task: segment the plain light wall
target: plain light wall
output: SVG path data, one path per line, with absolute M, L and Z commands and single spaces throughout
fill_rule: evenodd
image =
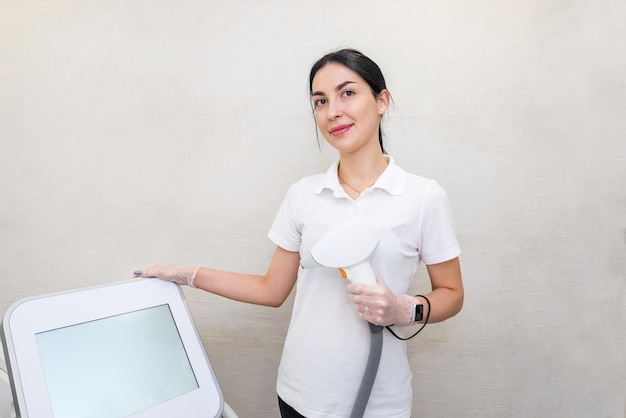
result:
M 302 176 L 324 171 L 337 155 L 327 144 L 318 149 L 306 88 L 309 68 L 323 53 L 345 46 L 359 48 L 381 65 L 395 102 L 385 123 L 388 150 L 406 170 L 437 179 L 448 192 L 456 217 L 466 292 L 466 306 L 456 318 L 430 327 L 407 345 L 414 374 L 414 416 L 425 418 L 623 417 L 626 394 L 626 41 L 626 4 L 622 1 L 319 1 L 37 1 L 1 1 L 0 11 L 0 312 L 22 297 L 126 279 L 133 270 L 151 262 L 196 263 L 243 272 L 264 273 L 274 249 L 266 234 L 288 186 Z M 227 401 L 243 417 L 277 417 L 275 386 L 276 371 L 289 319 L 292 298 L 279 310 L 242 304 L 186 288 L 190 306 Z M 415 291 L 428 291 L 427 276 L 421 270 L 414 284 Z

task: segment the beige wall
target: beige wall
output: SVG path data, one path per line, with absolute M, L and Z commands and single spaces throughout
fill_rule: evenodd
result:
M 432 326 L 409 344 L 414 374 L 414 416 L 427 418 L 454 417 L 622 417 L 626 393 L 626 138 L 626 4 L 622 1 L 317 1 L 313 2 L 265 1 L 0 1 L 0 311 L 22 297 L 123 279 L 149 261 L 196 263 L 246 272 L 264 272 L 274 248 L 265 235 L 287 187 L 299 177 L 324 170 L 336 156 L 327 145 L 318 150 L 306 91 L 309 66 L 323 53 L 344 45 L 362 49 L 382 66 L 395 102 L 386 125 L 388 151 L 409 171 L 436 178 L 448 191 L 457 219 L 467 297 L 463 313 L 448 322 Z M 188 289 L 190 305 L 228 402 L 243 417 L 276 417 L 274 382 L 291 303 L 277 309 L 247 306 Z M 423 271 L 414 289 L 428 289 Z

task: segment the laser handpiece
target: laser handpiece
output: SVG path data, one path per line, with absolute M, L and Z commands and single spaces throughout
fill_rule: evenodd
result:
M 378 231 L 362 217 L 354 217 L 330 230 L 313 245 L 308 256 L 301 260 L 300 265 L 304 268 L 310 268 L 323 266 L 339 269 L 343 277 L 354 283 L 369 284 L 376 284 L 376 278 L 369 259 L 379 243 Z M 383 339 L 382 333 L 383 327 L 368 322 L 371 336 L 369 354 L 363 377 L 352 408 L 350 418 L 362 418 L 368 402 L 376 376 L 382 351 Z
M 369 284 L 377 284 L 374 272 L 369 262 L 369 258 L 379 243 L 378 231 L 362 217 L 355 217 L 333 228 L 314 244 L 308 256 L 301 260 L 300 265 L 304 268 L 318 267 L 322 266 L 336 268 L 340 270 L 343 277 L 354 283 Z

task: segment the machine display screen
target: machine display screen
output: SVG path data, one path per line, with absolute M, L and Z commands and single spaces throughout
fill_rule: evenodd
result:
M 35 334 L 54 417 L 74 418 L 125 417 L 198 388 L 198 384 L 168 305 L 162 305 Z

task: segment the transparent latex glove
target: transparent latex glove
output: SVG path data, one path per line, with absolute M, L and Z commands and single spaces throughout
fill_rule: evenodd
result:
M 397 295 L 392 292 L 384 281 L 377 277 L 377 285 L 370 285 L 350 283 L 347 285 L 348 297 L 353 302 L 358 313 L 365 320 L 374 324 L 383 326 L 396 325 L 404 326 L 412 324 L 412 313 L 417 302 L 414 297 L 407 295 Z
M 194 288 L 194 282 L 196 275 L 201 267 L 197 266 L 172 265 L 168 264 L 156 263 L 143 268 L 134 272 L 134 277 L 155 278 L 174 282 L 180 285 L 187 285 Z

